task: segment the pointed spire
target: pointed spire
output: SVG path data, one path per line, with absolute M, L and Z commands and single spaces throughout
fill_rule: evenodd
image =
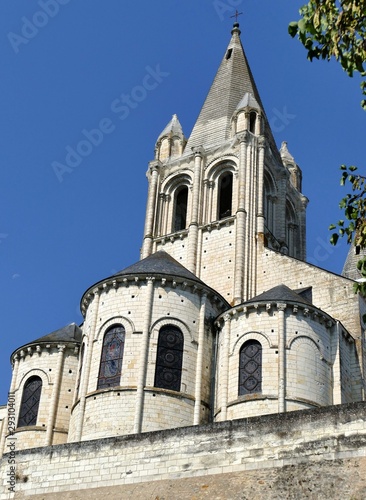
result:
M 290 178 L 291 182 L 296 189 L 301 192 L 302 186 L 302 173 L 301 169 L 288 149 L 287 142 L 283 140 L 281 147 L 279 151 L 283 165 L 287 168 L 290 173 Z
M 161 133 L 158 138 L 158 140 L 164 136 L 166 136 L 170 134 L 175 134 L 179 136 L 184 136 L 183 132 L 182 127 L 176 114 L 175 113 L 172 117 L 172 118 L 164 129 Z
M 263 111 L 263 108 L 258 91 L 242 46 L 240 38 L 240 31 L 238 23 L 234 23 L 232 31 L 232 37 L 220 65 L 210 90 L 188 141 L 186 150 L 190 151 L 192 147 L 203 146 L 208 149 L 211 145 L 217 145 L 225 141 L 230 137 L 231 121 L 232 115 L 245 94 L 250 93 Z
M 292 164 L 296 164 L 296 163 L 293 156 L 291 154 L 288 149 L 287 142 L 285 141 L 283 141 L 281 145 L 280 152 L 280 154 L 284 164 L 288 163 L 289 162 Z
M 165 161 L 172 157 L 178 156 L 182 154 L 186 143 L 186 140 L 183 133 L 182 127 L 176 114 L 173 114 L 172 118 L 164 129 L 159 136 L 155 148 L 155 159 L 159 159 L 161 161 Z

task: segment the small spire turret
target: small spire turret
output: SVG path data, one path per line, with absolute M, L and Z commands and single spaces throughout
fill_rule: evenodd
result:
M 164 129 L 159 136 L 156 144 L 155 153 L 155 158 L 161 161 L 165 161 L 171 157 L 182 156 L 186 142 L 181 125 L 178 118 L 175 113 L 170 121 Z

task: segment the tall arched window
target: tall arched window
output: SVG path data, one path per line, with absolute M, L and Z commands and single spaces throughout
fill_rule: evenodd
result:
M 120 384 L 125 338 L 125 328 L 121 325 L 115 325 L 108 329 L 104 336 L 102 352 L 99 372 L 97 389 L 119 386 Z
M 157 351 L 155 377 L 154 386 L 175 391 L 180 391 L 183 356 L 183 348 L 184 340 L 183 335 L 180 329 L 173 325 L 167 325 L 162 327 L 159 333 Z
M 276 234 L 275 227 L 275 207 L 276 191 L 274 185 L 273 179 L 269 174 L 265 173 L 264 178 L 264 204 L 263 202 L 264 207 L 265 223 L 268 230 L 274 235 Z
M 298 227 L 296 214 L 292 204 L 287 199 L 286 204 L 286 242 L 288 247 L 288 251 L 289 255 L 293 257 L 297 257 L 297 242 L 298 238 L 297 231 Z
M 188 192 L 188 186 L 184 186 L 180 188 L 176 195 L 175 203 L 174 222 L 174 232 L 182 230 L 186 228 L 187 216 Z
M 20 427 L 36 425 L 42 388 L 42 381 L 40 377 L 36 376 L 31 376 L 26 382 L 23 389 L 22 399 L 20 409 L 18 423 L 18 427 Z
M 249 128 L 250 132 L 254 134 L 255 133 L 256 123 L 257 114 L 255 112 L 251 112 L 249 116 Z
M 262 391 L 262 346 L 257 340 L 249 340 L 244 343 L 240 350 L 239 357 L 239 377 L 238 392 L 239 396 L 248 394 L 259 393 Z
M 219 217 L 219 220 L 232 215 L 232 197 L 233 177 L 232 173 L 228 172 L 222 175 L 219 180 L 219 209 L 218 213 Z

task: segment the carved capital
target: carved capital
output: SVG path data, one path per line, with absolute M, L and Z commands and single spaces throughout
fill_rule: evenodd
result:
M 236 135 L 237 138 L 239 143 L 247 143 L 249 138 L 249 136 L 248 131 L 244 131 L 237 134 Z
M 197 147 L 193 147 L 192 149 L 192 153 L 193 151 L 195 157 L 198 157 L 202 158 L 204 156 L 205 152 L 205 151 L 202 145 Z
M 287 304 L 285 303 L 277 303 L 277 309 L 280 311 L 285 311 L 285 310 L 287 306 Z
M 150 161 L 148 168 L 149 173 L 158 172 L 161 167 L 162 167 L 162 162 L 161 164 L 160 160 L 155 160 L 151 162 Z
M 259 136 L 258 139 L 258 145 L 259 149 L 264 149 L 266 146 L 266 140 L 264 136 Z

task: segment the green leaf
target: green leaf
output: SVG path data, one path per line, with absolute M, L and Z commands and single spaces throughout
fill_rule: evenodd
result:
M 332 234 L 332 235 L 330 239 L 330 243 L 335 246 L 336 245 L 339 238 L 339 235 L 336 233 Z
M 298 23 L 296 22 L 291 22 L 288 27 L 288 33 L 289 33 L 291 37 L 295 37 L 298 31 Z

